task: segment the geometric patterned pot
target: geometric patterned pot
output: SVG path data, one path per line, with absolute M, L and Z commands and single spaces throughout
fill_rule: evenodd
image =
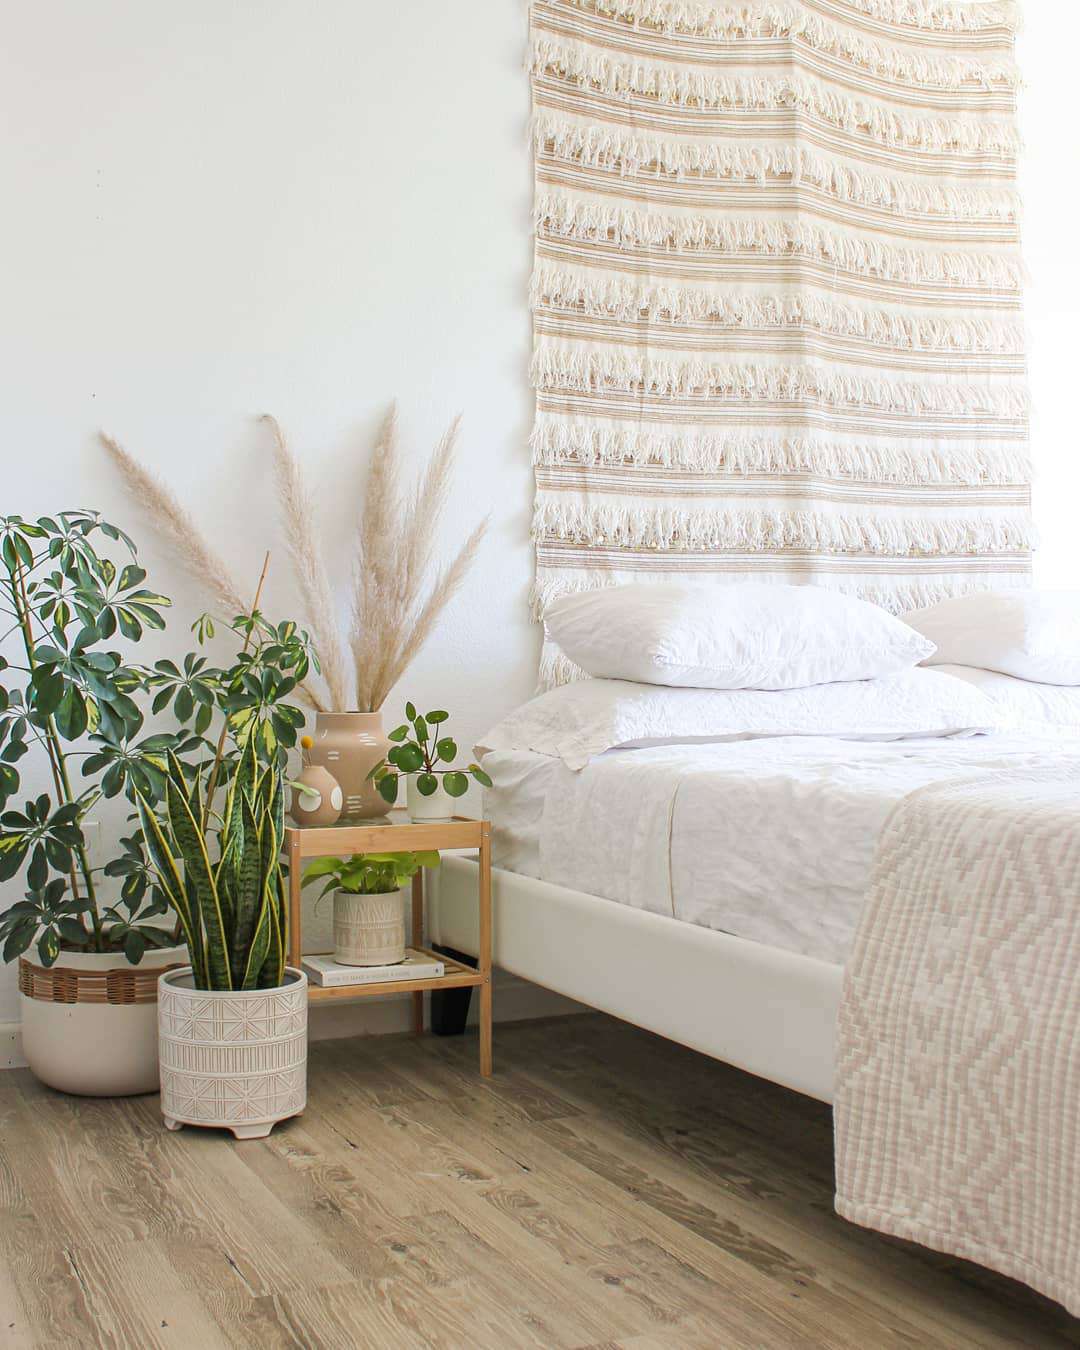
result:
M 358 894 L 339 889 L 334 892 L 333 911 L 334 960 L 339 964 L 354 966 L 371 966 L 397 964 L 405 960 L 405 889 L 375 894 Z
M 191 966 L 163 974 L 159 983 L 158 1012 L 161 1107 L 167 1129 L 176 1130 L 184 1124 L 230 1128 L 237 1139 L 266 1137 L 276 1122 L 301 1113 L 306 1105 L 307 1020 L 308 996 L 307 979 L 302 971 L 287 966 L 285 984 L 279 988 L 245 991 L 204 991 L 193 988 Z

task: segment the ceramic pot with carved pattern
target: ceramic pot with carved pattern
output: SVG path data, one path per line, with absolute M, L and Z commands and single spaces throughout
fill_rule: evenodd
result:
M 33 1074 L 48 1086 L 66 1093 L 89 1096 L 122 1096 L 156 1092 L 159 1088 L 157 1018 L 158 981 L 164 969 L 187 963 L 186 946 L 146 951 L 137 966 L 129 963 L 121 953 L 62 952 L 53 966 L 45 968 L 24 956 L 19 963 L 19 980 L 22 1051 Z
M 405 959 L 405 903 L 407 892 L 403 889 L 381 894 L 358 894 L 340 889 L 334 892 L 333 911 L 334 959 L 339 964 L 359 966 L 387 965 L 399 963 Z
M 285 982 L 276 988 L 243 990 L 201 990 L 194 987 L 190 965 L 161 976 L 158 1009 L 161 1109 L 167 1129 L 178 1130 L 183 1124 L 228 1128 L 237 1139 L 264 1138 L 277 1122 L 302 1113 L 306 1104 L 308 981 L 303 971 L 287 966 Z

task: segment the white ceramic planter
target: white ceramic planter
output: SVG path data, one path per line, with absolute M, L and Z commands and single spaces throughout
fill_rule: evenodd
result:
M 33 1073 L 48 1086 L 67 1093 L 89 1096 L 124 1096 L 158 1091 L 157 974 L 163 967 L 180 965 L 188 960 L 185 946 L 148 951 L 139 966 L 133 966 L 120 954 L 62 952 L 56 964 L 46 971 L 25 958 L 20 964 L 20 1003 L 23 1052 Z
M 302 971 L 288 966 L 285 985 L 274 989 L 243 991 L 206 991 L 194 989 L 190 965 L 160 977 L 158 1010 L 161 1107 L 166 1127 L 175 1131 L 183 1124 L 229 1128 L 237 1139 L 266 1137 L 276 1122 L 301 1113 L 306 1105 L 307 1018 L 307 980 Z
M 438 785 L 434 793 L 426 797 L 419 792 L 416 775 L 412 775 L 407 778 L 407 810 L 412 821 L 444 821 L 450 819 L 455 813 L 456 808 L 455 801 L 446 791 L 443 785 L 442 777 L 438 775 Z
M 395 964 L 405 959 L 405 890 L 398 890 L 387 894 L 359 895 L 338 889 L 334 894 L 333 926 L 334 942 L 334 960 L 341 964 L 360 966 Z

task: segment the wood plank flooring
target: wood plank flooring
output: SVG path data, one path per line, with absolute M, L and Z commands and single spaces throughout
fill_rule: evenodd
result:
M 155 1096 L 114 1101 L 68 1098 L 44 1089 L 25 1071 L 0 1073 L 0 1347 L 109 1347 L 459 1347 L 721 1348 L 1080 1346 L 1078 1324 L 1056 1305 L 984 1270 L 849 1226 L 832 1213 L 831 1118 L 827 1108 L 598 1014 L 498 1026 L 495 1078 L 478 1078 L 474 1038 L 384 1037 L 315 1043 L 311 1050 L 308 1110 L 261 1142 L 195 1129 L 166 1133 Z

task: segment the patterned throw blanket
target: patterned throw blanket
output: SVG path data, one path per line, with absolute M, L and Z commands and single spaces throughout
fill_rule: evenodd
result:
M 881 835 L 868 903 L 847 971 L 839 1021 L 835 1115 L 838 1213 L 851 1221 L 980 1263 L 1025 1282 L 1080 1315 L 1080 759 L 1040 771 L 959 780 L 920 789 L 900 802 Z

